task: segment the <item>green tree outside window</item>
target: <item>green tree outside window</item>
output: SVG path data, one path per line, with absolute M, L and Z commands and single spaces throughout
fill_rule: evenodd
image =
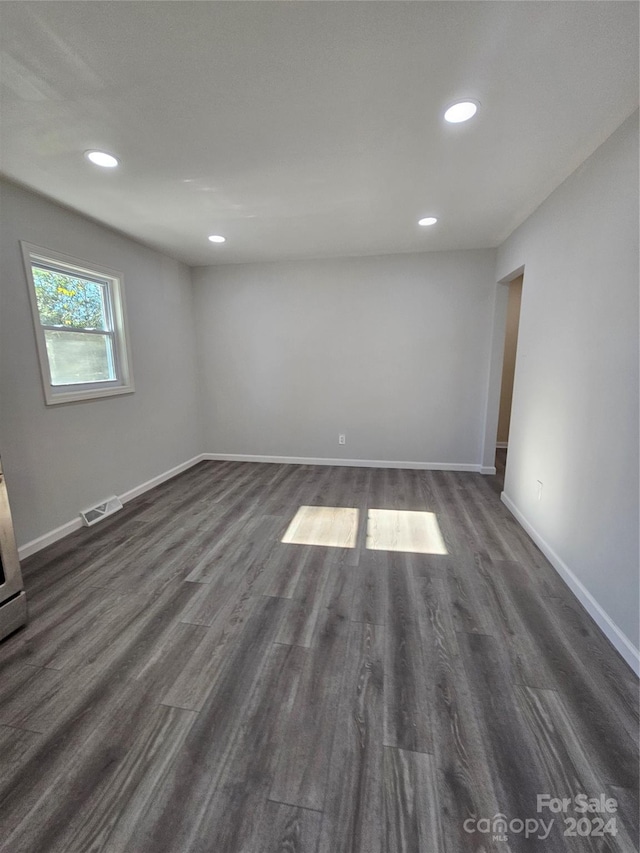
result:
M 104 295 L 105 285 L 32 266 L 37 303 L 42 325 L 57 326 L 69 328 L 105 330 L 107 328 Z

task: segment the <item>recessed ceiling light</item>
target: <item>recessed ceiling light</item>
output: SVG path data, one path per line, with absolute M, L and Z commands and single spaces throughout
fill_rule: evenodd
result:
M 85 151 L 85 156 L 94 164 L 104 168 L 113 168 L 118 166 L 118 160 L 113 156 L 105 152 L 96 150 Z
M 211 242 L 216 243 L 224 243 L 226 240 L 226 238 L 220 235 L 210 235 L 208 238 Z
M 433 225 L 438 221 L 436 217 L 426 217 L 419 220 L 418 223 L 421 226 L 429 226 Z
M 475 115 L 480 104 L 476 101 L 470 100 L 464 100 L 451 105 L 446 111 L 444 115 L 445 120 L 450 123 L 459 123 L 467 121 Z

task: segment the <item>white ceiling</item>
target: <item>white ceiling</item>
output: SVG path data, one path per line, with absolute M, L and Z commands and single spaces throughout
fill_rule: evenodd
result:
M 0 2 L 1 47 L 1 170 L 9 177 L 193 265 L 288 258 L 372 254 L 496 246 L 638 106 L 638 4 L 631 2 L 119 2 L 19 2 Z M 442 118 L 444 107 L 459 97 L 474 97 L 483 104 L 476 118 L 464 125 L 447 125 Z M 100 170 L 82 158 L 89 148 L 105 149 L 121 158 L 118 170 Z M 434 228 L 419 228 L 416 219 L 430 214 L 440 218 Z M 225 234 L 228 243 L 217 247 L 206 240 L 209 233 Z

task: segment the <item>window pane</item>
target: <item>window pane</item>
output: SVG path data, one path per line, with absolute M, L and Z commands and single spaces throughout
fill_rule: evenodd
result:
M 53 325 L 68 328 L 108 330 L 106 305 L 107 289 L 106 284 L 91 281 L 32 265 L 32 269 L 40 320 L 43 325 Z
M 114 365 L 112 338 L 108 335 L 92 334 L 74 332 L 45 330 L 45 338 L 53 386 L 115 380 L 116 376 Z

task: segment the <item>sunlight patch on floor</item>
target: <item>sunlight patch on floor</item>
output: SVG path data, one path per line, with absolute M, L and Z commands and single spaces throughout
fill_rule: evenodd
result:
M 314 545 L 327 547 L 348 548 L 355 548 L 357 536 L 359 512 L 357 508 L 307 506 L 300 506 L 281 541 L 288 544 Z
M 370 550 L 393 551 L 444 555 L 448 554 L 435 513 L 424 511 L 369 509 L 368 515 L 366 546 Z

